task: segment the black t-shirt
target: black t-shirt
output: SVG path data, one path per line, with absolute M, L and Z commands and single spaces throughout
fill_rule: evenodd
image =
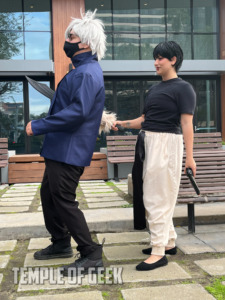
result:
M 163 81 L 156 85 L 152 86 L 149 90 L 147 95 L 143 112 L 145 116 L 145 120 L 142 124 L 142 129 L 145 130 L 157 132 L 166 132 L 170 133 L 181 134 L 181 129 L 180 120 L 181 114 L 194 114 L 196 103 L 196 95 L 194 91 L 192 86 L 188 82 L 184 81 L 180 78 L 174 78 L 167 81 Z

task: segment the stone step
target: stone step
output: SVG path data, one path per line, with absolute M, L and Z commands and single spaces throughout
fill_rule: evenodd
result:
M 31 238 L 40 237 L 44 237 L 48 236 L 47 230 L 45 229 L 43 217 L 43 212 L 25 212 L 27 213 L 0 214 L 0 240 L 4 240 L 10 236 L 12 239 L 33 237 Z M 103 209 L 93 209 L 83 210 L 86 219 L 91 232 L 116 232 L 133 231 L 133 208 L 105 208 Z M 207 224 L 224 223 L 225 215 L 223 203 L 213 203 L 211 204 L 195 205 L 196 224 Z M 187 225 L 187 205 L 178 205 L 175 210 L 174 217 L 174 222 L 175 226 L 183 226 Z

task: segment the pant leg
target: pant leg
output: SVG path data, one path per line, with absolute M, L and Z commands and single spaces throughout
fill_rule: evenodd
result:
M 79 179 L 83 172 L 84 168 L 82 167 L 78 167 L 55 161 L 46 159 L 46 172 L 48 177 L 51 196 L 58 216 L 64 225 L 65 224 L 69 232 L 74 239 L 78 245 L 77 249 L 82 255 L 86 255 L 93 252 L 97 249 L 99 245 L 93 242 L 85 219 L 83 214 L 79 207 L 78 201 L 75 201 L 76 195 L 76 189 L 78 185 Z M 51 216 L 51 212 L 49 211 L 46 217 L 50 216 L 51 220 L 54 224 L 52 224 L 52 228 L 57 228 L 57 224 L 55 224 L 55 220 Z
M 182 135 L 179 135 L 167 133 L 146 132 L 145 141 L 145 159 L 143 167 L 143 197 L 151 234 L 151 238 L 152 254 L 159 255 L 164 255 L 166 246 L 174 243 L 177 236 L 174 228 L 172 220 L 180 184 L 183 150 L 183 139 Z
M 68 229 L 59 216 L 53 200 L 51 195 L 48 177 L 46 170 L 45 170 L 43 178 L 40 192 L 43 212 L 45 224 L 46 228 L 51 235 L 53 240 L 58 240 L 66 238 L 69 234 Z

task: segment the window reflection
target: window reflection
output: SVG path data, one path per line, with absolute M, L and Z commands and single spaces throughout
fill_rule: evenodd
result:
M 24 50 L 23 43 L 24 45 L 23 38 L 23 33 L 15 32 L 0 32 L 0 59 L 24 59 Z
M 194 59 L 217 59 L 218 55 L 217 54 L 217 36 L 215 35 L 194 35 Z
M 208 1 L 202 0 L 195 0 L 193 3 L 193 26 L 194 32 L 216 32 L 217 30 L 217 9 L 216 0 L 206 0 Z
M 30 85 L 29 86 L 29 110 L 30 114 L 29 118 L 30 120 L 34 120 L 46 117 L 49 109 L 50 104 L 50 100 L 46 97 L 41 94 L 37 91 Z M 31 153 L 39 153 L 41 149 L 43 142 L 43 140 L 44 136 L 42 135 L 40 136 L 34 136 L 30 139 L 31 147 Z M 50 87 L 50 82 L 40 82 L 45 84 Z
M 113 21 L 114 31 L 139 31 L 139 18 L 138 1 L 136 0 L 129 0 L 129 5 L 127 1 L 115 0 L 113 0 Z
M 140 3 L 140 25 L 141 31 L 157 31 L 155 32 L 161 31 L 165 31 L 165 15 L 164 0 L 141 0 Z
M 52 59 L 52 52 L 51 33 L 49 32 L 26 32 L 25 35 L 25 59 Z
M 1 121 L 0 124 L 0 136 L 9 138 L 9 150 L 16 150 L 17 154 L 25 152 L 25 136 L 24 125 L 23 92 L 23 86 L 22 82 L 12 82 L 0 82 L 1 99 L 0 102 L 0 117 Z
M 115 34 L 114 37 L 114 59 L 121 60 L 121 59 L 126 60 L 138 60 L 139 58 L 139 35 L 135 34 Z

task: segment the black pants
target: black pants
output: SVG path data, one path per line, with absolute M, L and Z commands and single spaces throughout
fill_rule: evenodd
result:
M 145 208 L 143 202 L 143 183 L 142 176 L 143 170 L 144 148 L 144 133 L 142 132 L 140 133 L 139 133 L 135 149 L 135 159 L 132 171 L 133 191 L 133 209 L 134 225 L 134 229 L 139 230 L 145 229 L 146 227 Z
M 72 236 L 78 245 L 77 250 L 83 255 L 89 254 L 97 249 L 99 245 L 93 242 L 85 219 L 83 213 L 78 207 L 79 203 L 75 201 L 76 195 L 76 189 L 78 185 L 79 179 L 84 170 L 84 167 L 78 167 L 47 159 L 45 159 L 45 163 L 46 167 L 41 188 L 41 198 L 45 223 L 47 229 L 51 235 L 54 242 L 55 241 L 65 239 L 68 235 Z

